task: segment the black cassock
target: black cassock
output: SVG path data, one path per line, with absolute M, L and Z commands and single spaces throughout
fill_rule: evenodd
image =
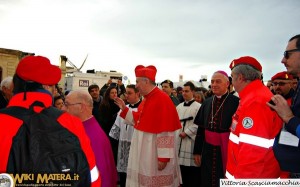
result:
M 227 146 L 233 114 L 235 113 L 239 104 L 239 98 L 231 94 L 226 93 L 220 98 L 213 96 L 205 100 L 202 104 L 196 116 L 194 123 L 198 125 L 198 129 L 194 149 L 194 154 L 198 154 L 202 155 L 201 166 L 201 181 L 203 187 L 215 186 L 219 186 L 219 179 L 224 178 L 225 174 L 227 153 Z

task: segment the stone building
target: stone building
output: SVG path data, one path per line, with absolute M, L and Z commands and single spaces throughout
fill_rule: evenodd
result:
M 0 48 L 0 83 L 5 77 L 9 76 L 13 76 L 15 72 L 17 65 L 22 58 L 28 55 L 34 55 L 34 53 L 23 52 L 18 50 L 14 50 L 10 49 Z
M 66 77 L 69 79 L 74 77 L 78 78 L 78 74 L 79 75 L 80 81 L 88 81 L 91 83 L 97 82 L 101 87 L 103 85 L 108 81 L 109 77 L 114 76 L 122 77 L 122 74 L 118 72 L 112 71 L 108 72 L 98 71 L 100 72 L 86 73 L 81 73 L 80 68 L 79 69 L 75 66 L 73 64 L 73 67 L 67 66 L 68 60 L 67 56 L 61 55 L 60 54 L 59 66 L 62 72 L 61 80 L 59 81 L 58 85 L 63 91 L 67 90 L 67 82 Z M 20 60 L 26 56 L 31 55 L 35 55 L 34 53 L 22 52 L 22 51 L 10 49 L 0 48 L 0 83 L 5 77 L 9 76 L 13 76 L 15 73 L 16 68 Z M 79 80 L 75 79 L 78 81 L 74 82 L 74 86 L 70 88 L 74 88 L 79 89 L 76 86 Z M 87 86 L 80 88 L 88 90 L 87 89 L 88 86 Z M 99 81 L 99 79 L 103 79 L 104 82 Z M 94 76 L 91 78 L 92 77 L 87 78 L 86 76 Z M 56 63 L 52 62 L 50 63 L 54 64 Z

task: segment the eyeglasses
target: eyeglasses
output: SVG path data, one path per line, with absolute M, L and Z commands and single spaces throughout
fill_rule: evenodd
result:
M 63 103 L 64 106 L 67 107 L 74 105 L 81 104 L 83 103 L 71 103 L 73 104 L 69 103 Z
M 275 86 L 280 85 L 278 86 L 283 86 L 288 83 L 282 82 L 274 82 L 273 81 L 272 86 Z
M 293 49 L 285 51 L 283 55 L 284 57 L 284 58 L 288 59 L 290 57 L 290 53 L 300 51 L 300 49 Z

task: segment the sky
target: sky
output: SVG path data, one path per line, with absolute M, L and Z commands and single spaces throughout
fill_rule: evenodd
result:
M 203 76 L 207 76 L 209 82 L 214 71 L 222 70 L 230 74 L 229 64 L 234 59 L 244 56 L 254 56 L 262 65 L 265 82 L 278 72 L 287 70 L 281 63 L 282 55 L 285 50 L 288 40 L 293 36 L 300 33 L 300 0 L 208 0 L 95 0 L 0 0 L 0 48 L 4 48 L 18 50 L 48 57 L 53 64 L 59 65 L 60 55 L 64 55 L 79 68 L 88 54 L 86 62 L 81 70 L 94 69 L 98 71 L 106 71 L 115 70 L 128 77 L 131 83 L 135 82 L 134 68 L 138 65 L 154 65 L 157 69 L 156 81 L 161 82 L 167 78 L 175 82 L 179 81 L 179 75 L 183 75 L 183 80 L 193 80 L 197 81 Z

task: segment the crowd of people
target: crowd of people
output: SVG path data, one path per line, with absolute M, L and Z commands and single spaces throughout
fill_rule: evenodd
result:
M 173 81 L 166 79 L 157 86 L 156 79 L 157 67 L 139 65 L 135 67 L 136 84 L 124 85 L 121 79 L 116 84 L 109 79 L 105 85 L 91 84 L 87 90 L 74 90 L 64 93 L 56 86 L 61 77 L 61 70 L 56 66 L 52 65 L 46 57 L 38 56 L 28 56 L 19 61 L 14 77 L 7 77 L 2 80 L 0 90 L 0 132 L 0 173 L 57 172 L 51 164 L 58 162 L 63 165 L 59 173 L 80 173 L 81 181 L 72 183 L 73 186 L 136 187 L 164 186 L 177 187 L 220 186 L 220 179 L 255 179 L 300 178 L 300 110 L 299 87 L 300 67 L 300 35 L 296 35 L 289 40 L 281 62 L 287 70 L 275 73 L 265 85 L 262 79 L 263 68 L 260 62 L 250 55 L 233 59 L 229 64 L 230 76 L 223 70 L 217 70 L 213 73 L 209 88 L 198 88 L 189 80 L 182 86 L 174 87 Z M 53 160 L 51 156 L 57 154 L 51 144 L 33 143 L 29 140 L 20 144 L 16 139 L 21 139 L 26 131 L 28 138 L 37 126 L 32 126 L 38 115 L 45 115 L 56 123 L 57 129 L 63 128 L 74 141 L 81 156 L 76 156 L 66 153 Z M 27 161 L 34 165 L 33 152 L 38 152 L 45 161 L 49 160 L 49 170 L 40 170 L 24 165 Z M 54 132 L 45 128 L 40 136 L 51 140 L 50 134 Z M 87 170 L 85 174 L 73 165 L 86 164 Z M 13 111 L 25 111 L 27 118 L 20 117 Z M 61 140 L 63 146 L 66 140 L 70 145 L 70 138 Z M 51 112 L 45 111 L 52 107 Z

